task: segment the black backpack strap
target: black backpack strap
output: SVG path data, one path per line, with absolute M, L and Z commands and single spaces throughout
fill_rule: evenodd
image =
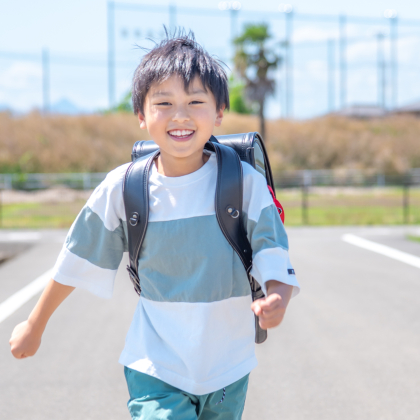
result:
M 252 249 L 247 237 L 245 229 L 242 220 L 243 184 L 242 166 L 238 155 L 232 148 L 214 142 L 206 144 L 208 149 L 213 149 L 216 155 L 217 163 L 217 179 L 215 201 L 216 216 L 220 227 L 225 237 L 236 252 L 241 260 L 248 274 L 252 267 Z
M 141 291 L 140 282 L 138 274 L 138 263 L 140 250 L 142 245 L 148 224 L 149 206 L 149 195 L 148 188 L 149 172 L 155 158 L 159 153 L 159 149 L 153 153 L 136 160 L 131 164 L 126 172 L 123 187 L 123 195 L 127 224 L 128 247 L 129 255 L 129 264 L 127 268 L 130 278 L 133 283 L 135 291 L 140 295 Z
M 224 235 L 241 260 L 248 275 L 251 288 L 253 301 L 265 297 L 259 284 L 249 273 L 252 267 L 252 249 L 246 233 L 243 221 L 242 205 L 243 203 L 243 174 L 241 161 L 238 155 L 232 148 L 218 143 L 216 139 L 212 137 L 205 147 L 209 150 L 213 150 L 216 154 L 218 172 L 217 178 L 215 204 L 216 216 L 220 227 Z M 263 343 L 267 337 L 267 331 L 262 329 L 259 324 L 259 318 L 255 315 L 255 343 Z
M 206 145 L 206 149 L 213 151 L 216 155 L 218 172 L 217 177 L 215 204 L 216 216 L 220 227 L 224 235 L 241 260 L 248 275 L 252 293 L 253 300 L 265 297 L 258 282 L 249 273 L 252 267 L 252 249 L 247 237 L 243 221 L 242 211 L 243 195 L 243 181 L 242 166 L 239 156 L 232 148 L 218 143 L 216 138 L 212 137 Z M 149 211 L 148 181 L 150 168 L 159 151 L 159 150 L 135 160 L 129 167 L 125 175 L 123 191 L 127 224 L 129 258 L 130 264 L 127 268 L 130 278 L 134 285 L 135 290 L 140 296 L 141 290 L 138 269 L 139 254 L 147 228 Z M 259 324 L 259 319 L 255 315 L 255 343 L 263 343 L 267 337 L 267 331 L 262 329 Z

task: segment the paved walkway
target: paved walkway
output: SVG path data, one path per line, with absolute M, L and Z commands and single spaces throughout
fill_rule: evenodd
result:
M 251 375 L 244 420 L 267 419 L 308 420 L 420 419 L 420 408 L 417 400 L 420 384 L 420 268 L 342 241 L 342 236 L 347 233 L 420 257 L 420 244 L 405 240 L 406 233 L 420 230 L 416 228 L 290 228 L 291 256 L 303 291 L 292 301 L 283 326 L 269 332 L 269 340 L 256 348 L 260 365 Z M 102 300 L 78 289 L 64 303 L 50 321 L 37 357 L 20 361 L 13 359 L 9 352 L 8 340 L 13 327 L 27 317 L 39 294 L 35 296 L 0 323 L 0 419 L 63 420 L 101 420 L 130 419 L 125 404 L 128 396 L 121 366 L 117 362 L 136 303 L 136 296 L 123 269 L 119 270 L 113 300 Z M 48 231 L 36 233 L 11 233 L 0 230 L 0 244 L 25 244 L 26 250 L 16 258 L 0 265 L 0 304 L 52 267 L 65 237 L 65 231 Z

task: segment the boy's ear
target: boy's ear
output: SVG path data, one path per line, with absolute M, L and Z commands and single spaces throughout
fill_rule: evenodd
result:
M 224 106 L 226 105 L 222 105 L 220 109 L 218 110 L 216 115 L 215 126 L 218 127 L 221 125 L 223 118 L 224 111 L 226 107 Z
M 138 119 L 140 124 L 140 128 L 143 129 L 147 129 L 147 127 L 144 115 L 140 112 L 136 115 L 138 115 Z

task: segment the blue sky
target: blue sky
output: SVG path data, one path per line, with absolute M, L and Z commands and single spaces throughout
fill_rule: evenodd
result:
M 108 102 L 106 56 L 107 58 L 107 2 L 103 0 L 62 0 L 58 2 L 49 0 L 15 0 L 2 3 L 0 18 L 0 103 L 23 112 L 42 105 L 42 79 L 41 50 L 47 47 L 51 55 L 50 74 L 50 94 L 52 103 L 65 98 L 87 111 L 106 107 Z M 379 19 L 378 24 L 349 24 L 346 30 L 349 38 L 348 55 L 348 103 L 375 103 L 377 99 L 376 36 L 379 31 L 387 36 L 389 29 L 388 21 L 381 18 L 385 9 L 396 9 L 400 19 L 419 19 L 418 26 L 399 27 L 399 104 L 403 105 L 420 99 L 420 87 L 417 82 L 420 66 L 417 59 L 420 49 L 420 3 L 411 0 L 387 1 L 372 0 L 368 2 L 357 0 L 351 2 L 324 0 L 313 1 L 301 0 L 291 3 L 296 13 L 294 28 L 293 115 L 297 118 L 308 118 L 325 113 L 328 108 L 327 93 L 327 40 L 338 38 L 338 21 L 324 22 L 299 19 L 299 14 L 337 15 L 341 13 L 357 16 L 366 16 Z M 144 39 L 148 36 L 160 38 L 163 24 L 169 24 L 168 2 L 158 1 L 151 2 L 127 1 L 134 4 L 162 6 L 162 13 L 117 10 L 115 26 L 117 54 L 116 95 L 120 99 L 128 89 L 133 71 L 141 56 L 141 52 L 133 44 L 151 45 Z M 216 54 L 229 64 L 231 49 L 229 44 L 230 30 L 229 12 L 219 12 L 215 16 L 177 14 L 177 24 L 194 30 L 198 39 L 211 53 Z M 259 1 L 241 0 L 242 8 L 238 16 L 238 30 L 247 22 L 268 22 L 276 42 L 284 38 L 284 21 L 279 18 L 278 6 L 282 2 L 270 0 Z M 282 92 L 284 77 L 281 69 L 275 74 L 279 89 L 269 103 L 268 117 L 281 116 Z M 212 9 L 218 11 L 218 1 L 203 0 L 194 2 L 187 0 L 177 0 L 176 6 Z M 335 106 L 338 107 L 338 69 L 334 76 L 336 88 Z M 390 57 L 387 39 L 385 45 L 386 60 Z

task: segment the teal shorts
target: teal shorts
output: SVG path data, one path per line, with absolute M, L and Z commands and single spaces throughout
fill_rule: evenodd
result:
M 172 386 L 156 378 L 125 367 L 124 371 L 128 387 L 130 398 L 127 404 L 130 413 L 133 420 L 216 420 L 241 420 L 243 412 L 248 384 L 249 374 L 223 389 L 209 394 L 201 395 L 193 395 Z

